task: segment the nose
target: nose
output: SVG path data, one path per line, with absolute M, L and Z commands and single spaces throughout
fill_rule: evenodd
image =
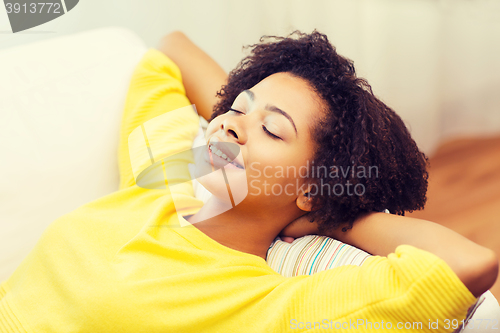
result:
M 227 118 L 222 121 L 220 125 L 220 129 L 224 132 L 228 140 L 233 141 L 240 144 L 244 144 L 246 141 L 246 136 L 245 127 L 243 122 L 240 115 L 240 117 L 233 117 Z

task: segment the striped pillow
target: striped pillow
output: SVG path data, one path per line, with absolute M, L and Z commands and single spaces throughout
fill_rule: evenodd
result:
M 269 266 L 278 273 L 286 277 L 291 277 L 299 275 L 310 275 L 320 271 L 346 265 L 355 265 L 360 266 L 370 254 L 357 248 L 326 236 L 308 235 L 296 239 L 291 243 L 284 242 L 278 236 L 274 241 L 268 250 L 266 260 Z

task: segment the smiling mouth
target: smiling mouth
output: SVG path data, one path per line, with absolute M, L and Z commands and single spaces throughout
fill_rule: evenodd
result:
M 208 146 L 208 150 L 213 154 L 226 161 L 230 164 L 240 169 L 244 169 L 244 166 L 241 165 L 236 161 L 227 156 L 224 152 L 217 148 L 217 146 L 213 144 L 209 144 Z

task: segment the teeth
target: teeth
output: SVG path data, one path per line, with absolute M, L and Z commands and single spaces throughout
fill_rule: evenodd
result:
M 231 163 L 234 161 L 227 157 L 227 155 L 215 147 L 213 147 L 215 146 L 211 144 L 210 143 L 209 148 L 212 152 L 213 153 Z

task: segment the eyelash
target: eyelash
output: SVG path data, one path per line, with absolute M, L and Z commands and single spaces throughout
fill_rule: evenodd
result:
M 281 140 L 282 140 L 281 138 L 268 131 L 266 127 L 263 124 L 262 127 L 265 133 L 267 134 L 274 139 Z
M 233 111 L 240 114 L 245 114 L 243 112 L 236 110 L 232 108 L 229 108 L 229 111 Z
M 262 128 L 267 135 L 274 139 L 279 140 L 283 140 L 280 137 L 270 132 L 265 126 L 266 125 L 262 125 Z M 231 111 L 235 112 L 239 114 L 243 114 L 244 116 L 244 113 L 238 110 L 232 109 L 234 108 L 229 108 L 229 111 Z

